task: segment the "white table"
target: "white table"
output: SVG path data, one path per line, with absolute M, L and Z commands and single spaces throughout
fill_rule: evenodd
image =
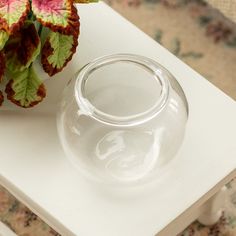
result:
M 156 234 L 160 235 L 171 236 L 183 229 L 200 214 L 203 203 L 212 196 L 236 174 L 236 103 L 169 52 L 102 3 L 91 5 L 79 5 L 79 12 L 81 19 L 81 34 L 78 52 L 73 61 L 58 77 L 62 78 L 47 80 L 48 97 L 42 104 L 31 110 L 22 110 L 10 105 L 0 110 L 0 134 L 1 138 L 0 147 L 0 182 L 12 193 L 64 236 L 76 235 L 81 236 L 152 236 Z M 182 86 L 189 102 L 190 112 L 185 140 L 174 162 L 168 165 L 165 174 L 161 176 L 152 184 L 142 189 L 110 190 L 91 184 L 83 179 L 65 157 L 58 140 L 55 119 L 56 105 L 60 99 L 62 89 L 72 74 L 83 65 L 96 57 L 107 54 L 123 52 L 141 54 L 157 60 L 172 72 Z

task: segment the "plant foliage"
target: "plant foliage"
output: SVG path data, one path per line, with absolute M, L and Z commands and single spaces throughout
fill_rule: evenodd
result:
M 74 3 L 88 3 L 94 1 L 80 0 L 73 1 L 71 0 L 0 0 L 0 80 L 6 83 L 5 93 L 10 101 L 19 106 L 26 108 L 31 107 L 41 102 L 46 95 L 46 90 L 43 83 L 35 72 L 33 63 L 40 56 L 43 69 L 51 77 L 62 70 L 72 58 L 77 49 L 80 25 L 78 13 Z M 0 90 L 0 106 L 4 100 L 4 95 Z M 41 35 L 42 31 L 47 33 L 43 41 Z

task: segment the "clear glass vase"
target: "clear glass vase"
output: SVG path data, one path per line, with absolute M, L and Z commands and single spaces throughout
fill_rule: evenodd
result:
M 156 178 L 160 172 L 176 154 L 183 140 L 188 114 L 188 104 L 183 91 L 176 79 L 164 68 L 156 62 L 146 57 L 128 54 L 117 54 L 100 58 L 88 64 L 79 71 L 70 82 L 64 92 L 57 119 L 58 128 L 60 139 L 66 155 L 78 169 L 81 173 L 94 180 L 114 184 L 141 184 Z

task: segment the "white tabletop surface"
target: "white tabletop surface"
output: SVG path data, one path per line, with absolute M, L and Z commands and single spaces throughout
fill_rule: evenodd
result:
M 75 235 L 82 236 L 151 236 L 159 232 L 178 216 L 192 205 L 224 178 L 234 171 L 236 166 L 236 103 L 194 71 L 158 44 L 120 16 L 104 4 L 100 3 L 91 5 L 82 5 L 78 6 L 81 19 L 81 33 L 78 51 L 73 61 L 57 78 L 47 81 L 48 93 L 47 99 L 35 109 L 29 110 L 16 109 L 12 106 L 5 106 L 0 112 L 0 182 L 32 209 L 64 235 L 69 236 Z M 60 99 L 62 89 L 72 74 L 83 65 L 96 57 L 113 53 L 134 53 L 144 55 L 157 60 L 173 73 L 185 91 L 189 104 L 190 112 L 186 135 L 183 145 L 174 161 L 167 166 L 165 174 L 159 177 L 152 185 L 139 189 L 116 190 L 103 188 L 87 182 L 80 176 L 65 157 L 58 140 L 55 119 L 56 105 Z

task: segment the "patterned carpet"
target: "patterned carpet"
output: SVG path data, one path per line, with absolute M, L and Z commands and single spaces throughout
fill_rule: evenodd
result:
M 236 26 L 217 11 L 206 4 L 201 0 L 106 0 L 106 2 L 119 12 L 169 50 L 196 70 L 234 99 L 236 100 Z M 20 236 L 60 236 L 58 234 L 4 189 L 0 186 L 0 220 L 6 224 L 11 228 Z M 227 185 L 228 193 L 224 214 L 216 225 L 207 228 L 196 221 L 179 235 L 184 236 L 236 236 L 236 179 Z

